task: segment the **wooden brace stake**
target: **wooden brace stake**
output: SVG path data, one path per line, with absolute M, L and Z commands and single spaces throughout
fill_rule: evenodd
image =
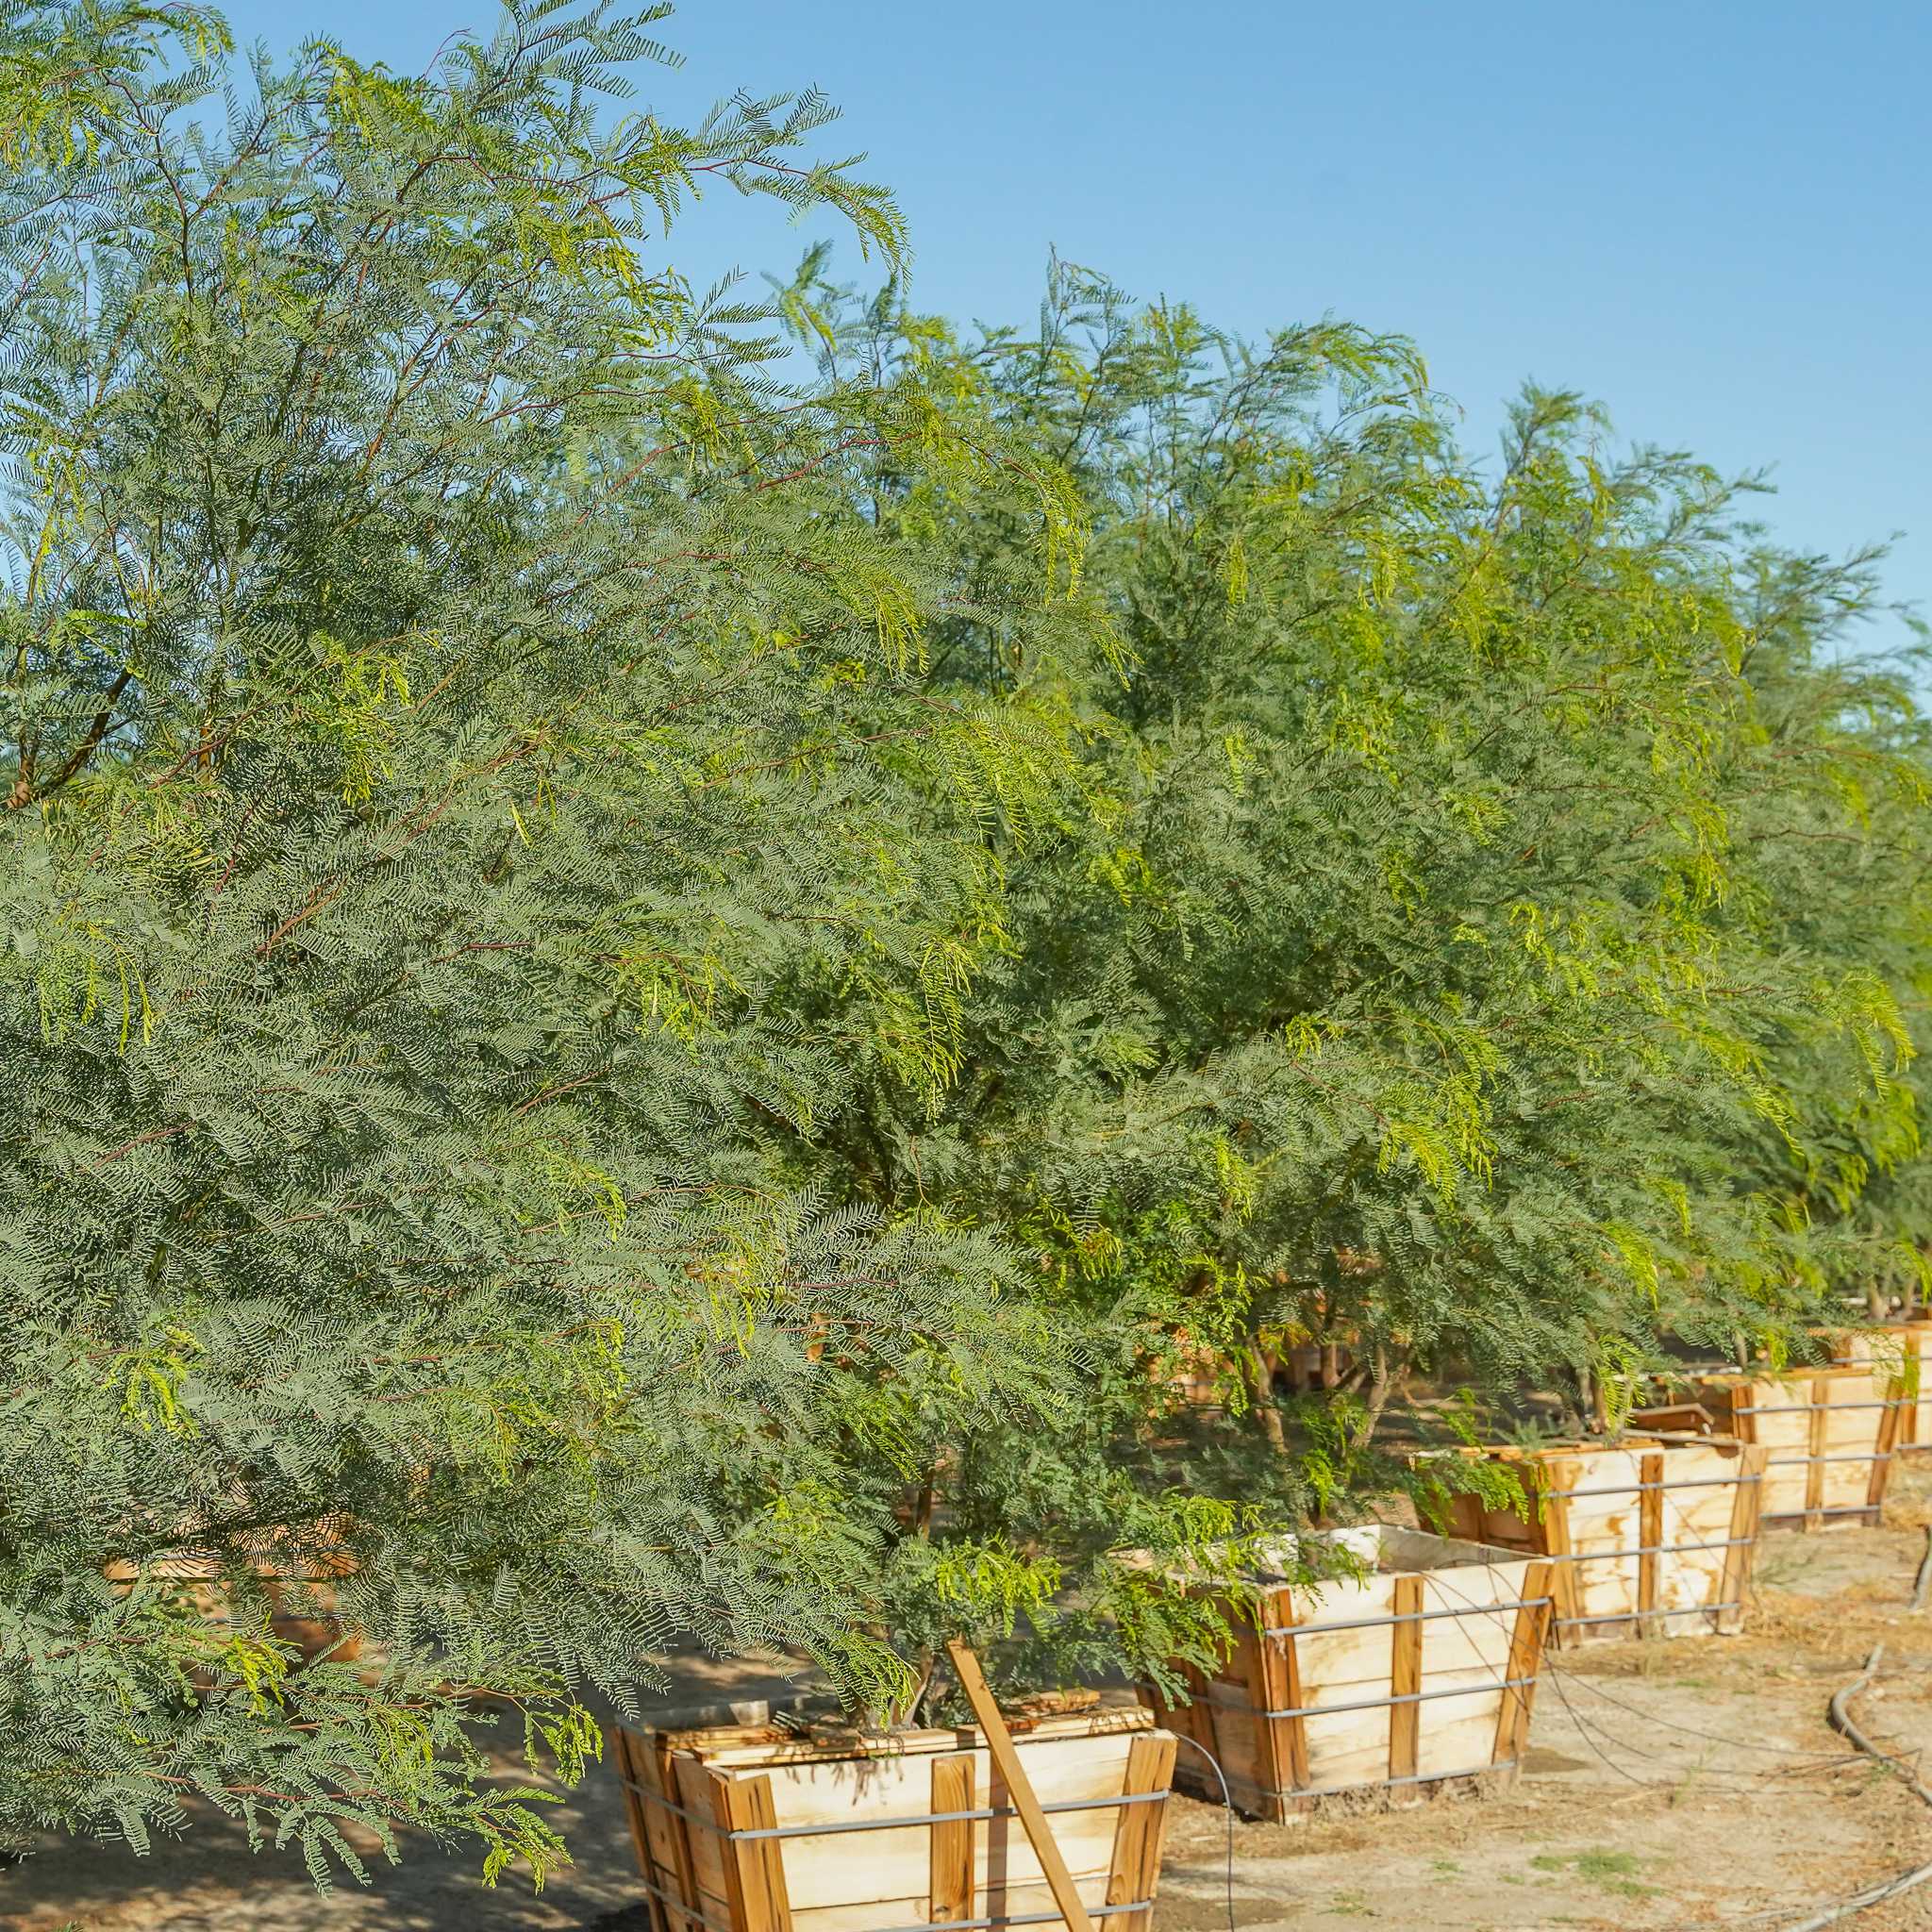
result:
M 1832 1383 L 1822 1375 L 1811 1380 L 1807 1436 L 1808 1456 L 1806 1467 L 1805 1527 L 1811 1531 L 1822 1524 L 1826 1474 L 1824 1460 L 1830 1441 L 1829 1408 Z
M 946 1645 L 954 1670 L 986 1739 L 989 1753 L 1004 1780 L 1060 1914 L 1071 1932 L 1093 1932 L 1092 1923 L 1082 1901 L 983 1674 L 976 1655 L 963 1642 L 955 1639 Z
M 1416 1700 L 1423 1690 L 1423 1665 L 1424 1579 L 1420 1574 L 1404 1574 L 1394 1578 L 1389 1723 L 1388 1775 L 1391 1780 L 1407 1781 L 1415 1777 L 1419 1768 L 1420 1706 Z
M 1665 1541 L 1664 1459 L 1661 1451 L 1642 1455 L 1640 1459 L 1640 1507 L 1637 1609 L 1641 1619 L 1658 1609 L 1660 1558 Z M 1648 1629 L 1640 1622 L 1640 1629 Z

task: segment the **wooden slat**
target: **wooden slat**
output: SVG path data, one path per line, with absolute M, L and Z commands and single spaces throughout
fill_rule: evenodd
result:
M 1820 1512 L 1824 1504 L 1826 1465 L 1821 1458 L 1828 1452 L 1830 1417 L 1828 1407 L 1831 1384 L 1824 1376 L 1812 1378 L 1809 1398 L 1812 1407 L 1808 1417 L 1807 1452 L 1810 1458 L 1806 1469 L 1805 1512 L 1807 1529 L 1817 1528 L 1824 1520 Z
M 625 1810 L 641 1876 L 653 1886 L 665 1883 L 658 1875 L 644 1813 L 644 1801 L 632 1785 L 646 1786 L 646 1779 L 633 1763 L 631 1735 L 622 1726 L 616 1727 L 613 1741 L 615 1768 L 621 1780 Z M 647 1892 L 645 1910 L 652 1932 L 674 1932 L 665 1907 L 655 1895 Z M 639 1757 L 648 1755 L 640 1749 Z
M 641 1827 L 644 1838 L 640 1869 L 647 1881 L 672 1894 L 675 1903 L 653 1896 L 651 1902 L 661 1932 L 698 1932 L 700 1898 L 690 1852 L 686 1821 L 663 1806 L 651 1804 L 628 1790 L 634 1831 Z M 628 1747 L 628 1774 L 643 1790 L 677 1802 L 667 1766 L 668 1753 L 661 1753 L 660 1733 L 632 1734 L 620 1729 L 620 1740 Z
M 935 1924 L 974 1917 L 974 1821 L 955 1819 L 931 1825 L 929 1919 Z M 931 1761 L 931 1809 L 935 1815 L 974 1808 L 974 1755 L 969 1752 L 933 1757 Z
M 1866 1504 L 1875 1510 L 1882 1506 L 1889 1482 L 1892 1455 L 1899 1444 L 1906 1409 L 1903 1382 L 1888 1382 L 1887 1393 L 1894 1398 L 1881 1413 L 1874 1458 L 1867 1484 Z
M 1739 1483 L 1735 1491 L 1728 1532 L 1730 1546 L 1725 1549 L 1718 1602 L 1738 1607 L 1719 1611 L 1717 1628 L 1726 1634 L 1735 1634 L 1743 1627 L 1743 1604 L 1752 1572 L 1763 1509 L 1763 1474 L 1770 1452 L 1757 1444 L 1741 1444 L 1738 1456 Z
M 1177 1776 L 1183 1787 L 1208 1803 L 1222 1803 L 1221 1785 L 1202 1752 L 1212 1754 L 1232 1788 L 1240 1775 L 1229 1767 L 1216 1741 L 1216 1711 L 1210 1701 L 1209 1680 L 1192 1665 L 1181 1665 L 1180 1670 L 1190 1701 L 1172 1704 L 1149 1687 L 1141 1688 L 1141 1703 L 1160 1724 L 1200 1746 L 1180 1759 Z
M 990 1754 L 1007 1785 L 1008 1791 L 1045 1876 L 1057 1907 L 1071 1932 L 1092 1932 L 1091 1921 L 1077 1891 L 974 1652 L 965 1643 L 954 1639 L 947 1646 L 952 1665 L 984 1734 Z M 763 1932 L 763 1927 L 750 1927 L 746 1932 Z
M 791 1922 L 784 1867 L 784 1845 L 777 1840 L 763 1840 L 735 1846 L 747 1867 L 760 1871 L 764 1894 L 764 1908 L 771 1932 L 791 1932 Z M 748 1828 L 771 1829 L 777 1825 L 773 1782 L 768 1774 L 739 1780 L 748 1798 Z M 751 1932 L 757 1932 L 756 1921 Z
M 1538 1500 L 1541 1504 L 1544 1551 L 1554 1560 L 1555 1612 L 1558 1618 L 1574 1618 L 1581 1616 L 1581 1587 L 1575 1561 L 1566 1560 L 1574 1555 L 1571 1531 L 1569 1496 L 1561 1490 L 1548 1486 L 1546 1470 L 1540 1466 Z
M 1163 1803 L 1124 1806 L 1120 1809 L 1106 1894 L 1108 1906 L 1122 1906 L 1151 1899 L 1158 1880 L 1168 1807 Z M 1178 1741 L 1170 1735 L 1137 1738 L 1129 1753 L 1122 1794 L 1131 1796 L 1170 1790 Z M 1102 1932 L 1140 1932 L 1150 1914 L 1122 1912 L 1102 1915 Z
M 782 1841 L 774 1840 L 726 1840 L 721 1846 L 731 1932 L 791 1932 L 791 1920 L 784 1877 Z M 724 1833 L 772 1828 L 777 1823 L 769 1775 L 739 1777 L 714 1772 L 710 1774 L 713 1818 Z
M 1274 1720 L 1269 1780 L 1272 1790 L 1300 1790 L 1310 1784 L 1307 1720 L 1303 1716 Z M 1296 1639 L 1290 1633 L 1266 1640 L 1267 1664 L 1263 1686 L 1268 1701 L 1262 1708 L 1301 1710 L 1305 1701 Z M 1267 1613 L 1272 1626 L 1282 1628 L 1295 1622 L 1295 1603 L 1291 1590 L 1280 1590 L 1269 1598 Z
M 1915 1325 L 1908 1325 L 1902 1335 L 1901 1367 L 1902 1371 L 1901 1391 L 1904 1401 L 1895 1445 L 1901 1449 L 1918 1445 L 1922 1383 L 1922 1353 L 1923 1330 Z
M 1756 1398 L 1750 1392 L 1751 1385 L 1747 1384 L 1741 1392 L 1735 1389 L 1724 1392 L 1723 1400 L 1726 1406 L 1724 1415 L 1720 1419 L 1724 1424 L 1720 1432 L 1742 1442 L 1755 1443 L 1757 1439 L 1757 1418 L 1752 1406 Z M 1709 1402 L 1718 1398 L 1707 1394 L 1705 1401 Z M 1740 1413 L 1741 1407 L 1748 1411 Z
M 1537 1677 L 1553 1616 L 1553 1603 L 1536 1604 L 1535 1599 L 1551 1595 L 1556 1566 L 1546 1562 L 1532 1563 L 1525 1574 L 1522 1591 L 1524 1601 L 1516 1612 L 1505 1675 L 1507 1686 L 1502 1694 L 1492 1751 L 1492 1763 L 1503 1764 L 1520 1758 L 1526 1740 Z M 1518 1685 L 1513 1680 L 1527 1678 L 1532 1681 Z
M 693 1754 L 680 1753 L 660 1757 L 660 1775 L 674 1782 L 674 1796 L 691 1817 L 677 1821 L 692 1877 L 692 1900 L 715 1922 L 727 1900 L 723 1835 L 702 1821 L 713 1820 L 716 1802 L 711 1790 L 716 1774 Z
M 1447 1532 L 1451 1537 L 1473 1541 L 1480 1541 L 1484 1508 L 1481 1497 L 1467 1491 L 1456 1491 L 1449 1494 L 1445 1513 Z
M 1728 1434 L 1721 1416 L 1714 1414 L 1708 1404 L 1711 1398 L 1707 1396 L 1705 1401 L 1652 1405 L 1635 1409 L 1625 1418 L 1624 1427 L 1647 1434 L 1665 1434 L 1697 1437 Z
M 1641 1457 L 1640 1522 L 1640 1552 L 1638 1569 L 1638 1609 L 1640 1614 L 1651 1612 L 1657 1607 L 1659 1550 L 1664 1543 L 1664 1457 L 1660 1451 L 1645 1454 Z
M 1276 1788 L 1274 1725 L 1263 1713 L 1277 1707 L 1269 1694 L 1271 1680 L 1279 1674 L 1271 1668 L 1273 1642 L 1260 1633 L 1268 1619 L 1264 1608 L 1251 1615 L 1242 1615 L 1234 1628 L 1234 1647 L 1223 1675 L 1241 1688 L 1242 1707 L 1240 1713 L 1221 1712 L 1228 1724 L 1241 1725 L 1247 1733 L 1241 1752 L 1223 1752 L 1223 1758 L 1243 1762 L 1258 1785 L 1267 1790 Z
M 1210 1752 L 1215 1749 L 1215 1719 L 1210 1700 L 1209 1680 L 1201 1670 L 1191 1664 L 1184 1667 L 1184 1674 L 1191 1702 L 1174 1710 L 1173 1718 L 1178 1720 L 1181 1732 Z M 1163 1723 L 1173 1722 L 1164 1718 Z
M 744 1788 L 724 1774 L 711 1772 L 708 1780 L 713 1820 L 720 1829 L 717 1840 L 727 1916 L 733 1932 L 768 1932 L 764 1924 L 754 1924 L 750 1917 L 752 1902 L 746 1898 L 741 1868 L 733 1855 L 735 1849 L 724 1835 L 749 1822 L 749 1805 L 743 1794 Z
M 1422 1690 L 1423 1624 L 1417 1620 L 1423 1607 L 1424 1579 L 1420 1574 L 1403 1574 L 1394 1580 L 1394 1623 L 1391 1627 L 1391 1697 L 1412 1697 Z M 1388 1772 L 1391 1779 L 1411 1777 L 1416 1774 L 1421 1707 L 1418 1703 L 1393 1703 L 1390 1706 Z

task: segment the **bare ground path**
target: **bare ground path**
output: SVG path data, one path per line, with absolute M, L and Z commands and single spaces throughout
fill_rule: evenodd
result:
M 1243 1932 L 1539 1932 L 1563 1926 L 1625 1932 L 1780 1932 L 1817 1906 L 1932 1857 L 1932 1815 L 1825 1727 L 1824 1706 L 1878 1641 L 1887 1643 L 1886 1668 L 1857 1709 L 1868 1733 L 1905 1757 L 1932 1757 L 1932 1609 L 1912 1617 L 1905 1607 L 1932 1512 L 1932 1464 L 1905 1466 L 1884 1528 L 1766 1539 L 1749 1635 L 1589 1649 L 1563 1660 L 1539 1691 L 1531 1753 L 1519 1784 L 1482 1800 L 1448 1799 L 1389 1813 L 1339 1814 L 1291 1828 L 1240 1823 L 1235 1831 L 1233 1920 Z M 139 1859 L 119 1847 L 58 1844 L 0 1880 L 0 1924 L 17 1932 L 642 1932 L 628 1838 L 611 1778 L 594 1773 L 557 1813 L 577 1860 L 535 1899 L 525 1887 L 480 1888 L 474 1862 L 424 1854 L 321 1900 L 292 1857 L 249 1854 L 238 1832 L 217 1818 Z M 1177 1799 L 1158 1915 L 1160 1932 L 1212 1932 L 1228 1924 L 1227 1821 L 1216 1808 Z M 675 1706 L 688 1710 L 791 1690 L 780 1670 L 693 1660 L 680 1669 Z M 1932 1928 L 1930 1887 L 1848 1923 L 1855 1932 Z

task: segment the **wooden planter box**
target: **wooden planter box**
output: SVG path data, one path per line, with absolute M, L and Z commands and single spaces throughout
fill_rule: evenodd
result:
M 271 1543 L 247 1567 L 268 1600 L 271 1635 L 295 1647 L 307 1662 L 326 1655 L 330 1661 L 347 1663 L 359 1659 L 364 1639 L 335 1614 L 335 1581 L 354 1571 L 355 1562 L 345 1550 L 326 1550 L 304 1561 L 277 1561 Z M 229 1560 L 217 1552 L 190 1550 L 166 1553 L 147 1560 L 148 1576 L 172 1593 L 192 1602 L 199 1613 L 214 1622 L 231 1622 L 235 1594 L 234 1572 Z M 118 1559 L 104 1566 L 103 1576 L 121 1594 L 130 1591 L 142 1573 L 139 1563 Z M 292 1584 L 305 1603 L 297 1610 L 285 1607 Z
M 1209 1349 L 1191 1346 L 1181 1338 L 1177 1355 L 1160 1386 L 1169 1398 L 1180 1407 L 1207 1414 L 1221 1414 L 1225 1408 L 1226 1379 L 1231 1370 L 1231 1358 Z M 1275 1385 L 1285 1357 L 1274 1351 L 1262 1349 L 1258 1359 L 1264 1386 L 1272 1389 Z
M 1760 1519 L 1766 1527 L 1819 1528 L 1878 1522 L 1907 1405 L 1899 1377 L 1879 1364 L 1775 1374 L 1707 1375 L 1692 1379 L 1687 1400 L 1667 1407 L 1639 1410 L 1628 1420 L 1638 1428 L 1690 1428 L 1761 1445 L 1767 1452 Z
M 1555 1641 L 1560 1646 L 1627 1636 L 1732 1634 L 1741 1629 L 1746 1591 L 1759 1531 L 1768 1449 L 1731 1440 L 1710 1438 L 1695 1441 L 1635 1440 L 1613 1443 L 1565 1443 L 1528 1450 L 1499 1446 L 1477 1452 L 1512 1466 L 1529 1495 L 1524 1507 L 1487 1507 L 1480 1497 L 1460 1491 L 1450 1502 L 1449 1524 L 1453 1533 L 1475 1542 L 1551 1559 Z
M 1224 1407 L 1223 1373 L 1226 1360 L 1208 1350 L 1184 1347 L 1162 1386 L 1181 1407 L 1202 1411 L 1220 1412 Z
M 614 1754 L 657 1932 L 912 1932 L 926 1925 L 1024 1922 L 1043 1932 L 1065 1932 L 1040 1865 L 977 1729 L 808 1738 L 764 1726 L 660 1731 L 616 1729 Z M 1152 1923 L 1176 1743 L 1145 1710 L 1128 1707 L 1011 1724 L 1015 1746 L 1097 1932 L 1145 1932 Z
M 1903 1320 L 1834 1332 L 1833 1341 L 1834 1362 L 1842 1365 L 1871 1365 L 1899 1375 L 1903 1402 L 1894 1454 L 1932 1453 L 1932 1380 L 1925 1372 L 1932 1357 L 1926 1339 L 1932 1336 L 1932 1320 Z
M 1420 1532 L 1373 1525 L 1333 1534 L 1366 1568 L 1360 1580 L 1339 1578 L 1298 1590 L 1261 1577 L 1258 1610 L 1238 1624 L 1238 1642 L 1213 1680 L 1187 1672 L 1192 1702 L 1169 1712 L 1158 1691 L 1142 1687 L 1143 1703 L 1219 1759 L 1236 1807 L 1247 1815 L 1289 1822 L 1332 1794 L 1380 1790 L 1398 1801 L 1443 1780 L 1513 1773 L 1521 1760 L 1552 1606 L 1551 1563 Z M 1188 1753 L 1175 1773 L 1179 1788 L 1218 1804 L 1223 1793 L 1212 1769 Z

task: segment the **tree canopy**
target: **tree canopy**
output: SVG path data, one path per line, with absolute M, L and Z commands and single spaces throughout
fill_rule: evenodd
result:
M 483 1843 L 488 1873 L 562 1855 L 531 1797 L 487 1776 L 476 1724 L 502 1710 L 568 1775 L 600 1744 L 583 1698 L 648 1687 L 672 1641 L 793 1646 L 881 1722 L 923 1707 L 945 1635 L 984 1639 L 1008 1681 L 1207 1654 L 1218 1626 L 1173 1580 L 1366 1493 L 1371 1439 L 1408 1367 L 1502 1391 L 1527 1377 L 1612 1378 L 1655 1362 L 1667 1338 L 1790 1353 L 1849 1291 L 1917 1284 L 1932 1220 L 1919 1126 L 1926 1008 L 1927 744 L 1907 666 L 1859 661 L 1847 641 L 1877 601 L 1875 555 L 1834 563 L 1769 547 L 1739 486 L 1677 452 L 1624 453 L 1578 397 L 1526 391 L 1497 465 L 1471 459 L 1413 345 L 1327 321 L 1249 344 L 1057 262 L 1036 329 L 967 332 L 909 304 L 900 215 L 854 160 L 820 157 L 826 102 L 738 99 L 685 130 L 629 106 L 660 17 L 526 0 L 408 79 L 312 40 L 287 64 L 237 60 L 219 17 L 199 8 L 8 1 L 0 10 L 0 403 L 8 582 L 0 603 L 0 1075 L 12 1098 L 0 1169 L 0 1843 L 50 1827 L 144 1839 L 199 1799 L 353 1870 L 345 1824 Z M 666 239 L 711 186 L 841 215 L 887 279 L 857 294 L 818 249 L 766 298 L 686 285 Z M 1269 1363 L 1294 1337 L 1348 1335 L 1358 1365 L 1323 1402 L 1280 1400 Z M 365 1649 L 306 1660 L 275 1614 L 333 1614 Z M 1197 1358 L 1220 1374 L 1229 1416 L 1199 1427 L 1169 1385 Z
M 1663 1337 L 1788 1351 L 1856 1285 L 1922 1278 L 1917 1056 L 1924 1032 L 1925 745 L 1907 675 L 1848 657 L 1846 639 L 1878 603 L 1871 556 L 1838 564 L 1774 552 L 1747 516 L 1750 489 L 1672 451 L 1615 455 L 1602 414 L 1564 393 L 1525 392 L 1496 469 L 1467 458 L 1412 346 L 1328 323 L 1242 344 L 1168 304 L 1140 310 L 1099 277 L 1058 265 L 1035 334 L 972 337 L 836 289 L 815 262 L 805 272 L 833 341 L 823 366 L 910 367 L 1067 468 L 1093 531 L 1083 591 L 1104 609 L 1112 643 L 1075 674 L 1085 810 L 1009 859 L 1016 946 L 972 1007 L 964 1073 L 937 1108 L 887 1079 L 821 1140 L 826 1168 L 868 1198 L 989 1203 L 1072 1296 L 1220 1352 L 1233 1401 L 1264 1397 L 1268 1353 L 1287 1336 L 1347 1333 L 1360 1343 L 1352 1387 L 1315 1422 L 1363 1441 L 1406 1362 L 1456 1371 L 1491 1389 L 1567 1369 L 1583 1385 L 1656 1361 Z M 971 506 L 953 539 L 969 582 L 1008 577 L 1020 525 Z M 996 634 L 963 621 L 948 632 L 948 662 L 995 687 L 1017 661 Z
M 984 829 L 1024 824 L 1066 779 L 1062 698 L 1046 683 L 981 701 L 931 676 L 921 633 L 951 583 L 927 545 L 884 541 L 854 505 L 851 463 L 884 449 L 929 490 L 964 495 L 1018 458 L 955 435 L 916 388 L 774 387 L 747 306 L 689 291 L 660 259 L 663 229 L 708 179 L 841 211 L 891 258 L 898 219 L 845 165 L 799 160 L 823 102 L 737 102 L 692 133 L 599 111 L 653 49 L 637 22 L 532 6 L 408 82 L 312 42 L 290 69 L 232 74 L 214 15 L 130 7 L 8 9 L 4 67 L 8 354 L 0 397 L 10 450 L 5 714 L 8 1154 L 0 1186 L 9 1395 L 4 1532 L 8 1752 L 0 1818 L 142 1832 L 194 1791 L 261 1816 L 320 1860 L 344 1819 L 482 1833 L 493 1859 L 555 1852 L 526 1804 L 482 1786 L 458 1722 L 484 1693 L 510 1701 L 569 1767 L 591 1737 L 578 1688 L 636 1683 L 672 1634 L 804 1643 L 859 1696 L 890 1695 L 905 1669 L 852 1614 L 863 1530 L 846 1502 L 851 1377 L 891 1377 L 938 1407 L 1024 1409 L 1059 1375 L 1056 1337 L 1004 1290 L 1009 1265 L 986 1232 L 864 1211 L 773 1174 L 760 1141 L 835 1112 L 858 1058 L 925 1091 L 957 1067 L 958 989 L 1003 941 Z M 257 1569 L 304 1574 L 342 1567 L 341 1612 L 381 1642 L 382 1671 L 291 1663 L 260 1621 Z M 1068 516 L 1043 473 L 1030 508 L 1042 658 L 1061 624 Z M 147 1571 L 186 1549 L 220 1563 L 238 1608 L 159 1585 Z

